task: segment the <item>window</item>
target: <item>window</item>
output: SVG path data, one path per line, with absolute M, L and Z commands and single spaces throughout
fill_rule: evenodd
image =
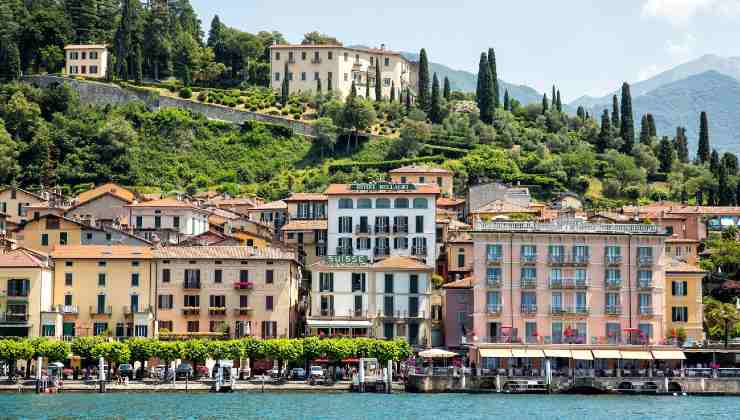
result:
M 209 298 L 209 307 L 219 308 L 223 308 L 226 307 L 226 299 L 225 295 L 210 295 Z
M 305 81 L 306 79 L 306 72 L 301 72 L 301 81 Z
M 306 60 L 307 54 L 305 51 L 302 51 L 301 54 L 301 58 L 304 62 Z
M 333 78 L 333 74 L 332 72 L 328 72 L 327 75 L 327 79 L 330 83 L 331 82 Z M 331 83 L 328 84 L 331 85 Z
M 108 329 L 108 324 L 104 322 L 95 322 L 94 324 L 93 333 L 95 336 L 99 336 L 104 334 Z
M 81 59 L 83 60 L 87 59 L 87 53 L 83 51 L 82 53 L 81 51 Z
M 105 261 L 98 261 L 98 267 L 105 267 L 107 266 L 107 262 Z
M 394 324 L 390 322 L 387 322 L 383 323 L 383 337 L 387 339 L 393 339 L 394 335 Z
M 418 209 L 424 209 L 428 208 L 428 200 L 425 198 L 414 198 L 413 201 L 413 208 Z
M 268 311 L 273 311 L 274 307 L 274 300 L 273 296 L 268 296 L 270 295 L 266 296 L 265 297 L 265 310 Z
M 275 72 L 274 75 L 274 80 L 276 81 L 280 81 L 280 74 L 279 72 Z
M 275 55 L 275 60 L 279 61 L 281 58 L 280 52 L 276 52 Z
M 88 232 L 85 234 L 86 240 L 91 241 L 93 238 L 93 233 L 89 232 Z
M 349 79 L 348 73 L 344 73 L 343 76 L 344 81 L 347 82 Z
M 348 61 L 349 56 L 347 52 L 346 51 L 343 55 L 344 59 L 344 61 Z
M 266 284 L 273 284 L 274 282 L 274 270 L 266 270 L 265 275 L 265 279 Z
M 387 316 L 392 316 L 394 313 L 394 297 L 392 296 L 384 296 L 384 314 Z
M 486 270 L 486 275 L 487 283 L 490 285 L 496 285 L 500 283 L 502 278 L 501 273 L 501 268 L 497 267 L 488 267 Z
M 183 306 L 185 307 L 192 308 L 196 308 L 200 306 L 199 303 L 199 295 L 185 295 L 184 297 Z
M 132 261 L 131 263 L 132 267 L 138 267 L 140 266 L 140 262 L 138 261 Z
M 289 53 L 288 51 L 288 60 L 291 62 L 295 61 L 294 60 L 294 54 L 291 50 Z
M 91 65 L 90 68 L 90 74 L 97 74 L 98 72 L 98 66 L 96 65 Z
M 68 233 L 66 232 L 60 232 L 60 236 L 59 241 L 60 245 L 67 245 L 68 243 Z
M 106 274 L 104 273 L 99 273 L 98 276 L 98 286 L 101 287 L 105 287 L 106 285 Z
M 178 216 L 173 216 L 173 227 L 175 228 L 179 228 L 180 226 L 180 217 Z
M 341 209 L 352 209 L 353 207 L 353 200 L 348 198 L 343 198 L 339 200 L 338 204 L 338 208 Z
M 139 281 L 140 277 L 139 273 L 132 273 L 131 276 L 131 286 L 134 287 L 138 287 L 139 285 Z
M 319 72 L 314 72 L 314 80 L 316 81 L 320 79 L 320 77 Z
M 357 208 L 360 209 L 368 209 L 372 208 L 372 200 L 367 198 L 359 198 L 357 202 Z
M 248 295 L 240 295 L 239 298 L 239 307 L 242 308 L 248 308 Z
M 352 238 L 339 238 L 338 241 L 338 245 L 337 254 L 340 255 L 353 255 L 352 240 Z
M 9 279 L 7 282 L 7 296 L 12 297 L 28 297 L 29 293 L 30 285 L 30 279 Z
M 170 269 L 163 269 L 162 272 L 162 282 L 165 283 L 169 283 L 171 279 L 171 273 Z
M 409 277 L 409 293 L 414 294 L 420 293 L 419 292 L 419 279 L 417 274 L 411 274 Z
M 391 85 L 391 78 L 384 78 L 383 81 L 384 86 L 386 86 L 386 87 Z
M 292 72 L 288 72 L 286 76 L 288 81 L 292 81 L 293 79 L 293 74 Z
M 390 61 L 389 57 L 385 57 L 384 60 L 384 64 L 385 66 L 389 66 L 390 65 Z
M 424 176 L 420 176 L 419 179 L 419 183 L 423 184 L 424 182 L 425 184 L 425 178 Z
M 487 253 L 486 253 L 488 262 L 489 261 L 500 261 L 502 258 L 502 245 L 498 244 L 490 244 L 488 245 L 487 246 Z
M 73 284 L 73 273 L 65 273 L 65 286 L 72 286 Z
M 672 322 L 688 322 L 688 307 L 684 306 L 680 306 L 682 307 L 672 307 Z
M 356 239 L 356 248 L 359 250 L 369 250 L 371 247 L 371 239 L 367 237 L 361 237 Z
M 387 293 L 394 293 L 394 278 L 393 274 L 385 274 L 384 279 L 384 292 Z
M 408 238 L 406 237 L 398 237 L 394 238 L 394 249 L 408 249 Z
M 161 226 L 161 216 L 154 216 L 154 227 L 156 228 L 160 228 Z
M 333 53 L 332 51 L 328 51 L 328 59 L 331 60 L 333 59 Z
M 352 292 L 365 292 L 366 288 L 366 273 L 351 273 L 351 282 Z
M 98 59 L 98 53 L 96 52 L 90 52 L 89 54 L 89 58 L 92 60 Z
M 41 237 L 41 245 L 43 246 L 47 246 L 49 245 L 48 234 L 42 234 Z
M 140 229 L 143 227 L 143 217 L 141 216 L 136 216 L 136 227 Z
M 199 321 L 188 321 L 187 324 L 187 332 L 194 333 L 199 332 L 200 330 L 199 325 Z
M 389 199 L 385 198 L 378 198 L 376 201 L 376 208 L 381 209 L 387 209 L 391 208 L 391 203 Z
M 424 233 L 424 216 L 422 215 L 417 215 L 415 218 L 415 232 L 418 233 Z
M 465 265 L 465 256 L 464 249 L 461 248 L 459 251 L 457 258 L 457 267 L 459 268 L 463 268 Z
M 342 216 L 338 218 L 338 232 L 341 233 L 352 233 L 352 217 L 350 216 Z
M 642 323 L 638 325 L 639 330 L 641 334 L 640 334 L 642 338 L 649 342 L 653 335 L 652 332 L 652 325 L 650 324 L 642 324 Z
M 134 294 L 130 296 L 130 306 L 131 310 L 135 313 L 138 312 L 139 306 L 139 296 L 135 294 Z
M 262 338 L 277 338 L 277 321 L 262 321 L 261 325 L 262 333 Z
M 688 292 L 688 286 L 687 281 L 673 281 L 672 284 L 672 295 L 675 296 L 687 296 Z
M 409 200 L 406 198 L 396 198 L 394 203 L 394 207 L 398 209 L 402 209 L 409 208 Z M 404 180 L 402 179 L 401 183 L 404 183 Z
M 173 307 L 173 295 L 169 294 L 165 294 L 161 295 L 158 295 L 158 308 L 161 309 L 172 309 Z

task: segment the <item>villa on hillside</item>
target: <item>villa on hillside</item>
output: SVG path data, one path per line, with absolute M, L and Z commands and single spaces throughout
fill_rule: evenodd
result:
M 91 45 L 68 45 L 64 47 L 66 60 L 65 65 L 65 73 L 70 76 L 78 75 L 96 78 L 101 78 L 105 77 L 107 70 L 108 53 L 106 45 Z

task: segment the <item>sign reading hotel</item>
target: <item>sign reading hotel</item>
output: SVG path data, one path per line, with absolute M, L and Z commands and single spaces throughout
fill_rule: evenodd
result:
M 416 188 L 414 184 L 404 183 L 378 182 L 371 182 L 369 183 L 354 183 L 350 184 L 350 190 L 355 191 L 398 191 L 415 190 Z
M 327 265 L 340 266 L 348 266 L 367 265 L 369 264 L 369 260 L 368 256 L 360 255 L 355 256 L 351 255 L 348 256 L 325 256 L 325 262 Z

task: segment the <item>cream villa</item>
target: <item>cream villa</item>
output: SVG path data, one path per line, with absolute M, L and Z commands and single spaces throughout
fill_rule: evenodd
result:
M 105 77 L 107 71 L 108 55 L 107 47 L 104 45 L 96 45 L 91 44 L 87 45 L 68 45 L 64 48 L 66 60 L 65 69 L 66 74 L 71 76 L 78 75 L 96 78 L 101 78 Z
M 339 45 L 274 45 L 270 47 L 271 57 L 271 85 L 273 89 L 280 91 L 284 78 L 288 77 L 290 93 L 299 92 L 315 92 L 320 79 L 323 92 L 330 89 L 339 93 L 342 98 L 348 95 L 353 81 L 355 82 L 358 96 L 365 96 L 366 85 L 370 82 L 370 98 L 375 100 L 376 66 L 380 65 L 382 92 L 383 98 L 390 98 L 392 85 L 397 96 L 408 88 L 413 90 L 417 79 L 417 67 L 398 52 L 387 50 L 384 45 L 376 49 L 343 47 Z
M 54 335 L 54 327 L 42 324 L 40 316 L 42 310 L 50 310 L 52 303 L 53 278 L 51 262 L 47 255 L 21 248 L 5 253 L 0 253 L 0 337 L 8 336 L 23 337 L 37 337 L 41 335 Z

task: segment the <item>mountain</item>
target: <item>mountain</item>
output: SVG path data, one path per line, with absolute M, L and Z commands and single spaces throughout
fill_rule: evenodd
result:
M 720 73 L 740 80 L 740 57 L 733 57 L 727 58 L 709 54 L 683 64 L 679 65 L 648 79 L 630 85 L 631 93 L 633 98 L 637 97 L 659 88 L 667 84 L 679 81 L 691 76 L 700 74 L 709 71 L 716 71 Z M 583 106 L 587 108 L 605 107 L 610 108 L 613 94 L 620 95 L 621 87 L 610 94 L 602 97 L 597 97 L 583 96 L 569 103 L 571 107 Z
M 674 138 L 676 126 L 686 126 L 689 143 L 689 149 L 692 155 L 696 152 L 698 137 L 699 115 L 701 111 L 707 111 L 709 119 L 710 145 L 720 151 L 740 153 L 740 80 L 717 71 L 707 71 L 677 81 L 668 83 L 633 99 L 634 117 L 639 131 L 639 122 L 642 115 L 648 112 L 653 114 L 659 136 L 665 135 Z

